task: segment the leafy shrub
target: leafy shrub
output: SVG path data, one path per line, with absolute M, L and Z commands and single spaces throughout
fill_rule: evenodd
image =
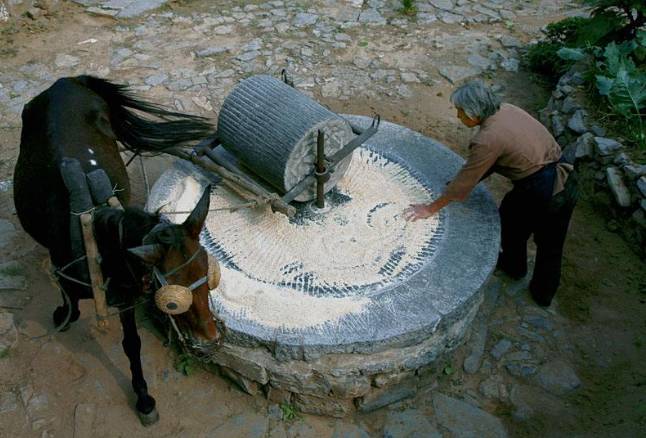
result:
M 401 0 L 402 6 L 400 10 L 401 13 L 407 15 L 415 15 L 417 11 L 416 7 L 414 5 L 414 0 Z
M 592 19 L 589 25 L 585 28 L 591 35 L 595 34 L 599 34 L 599 38 L 590 42 L 593 44 L 604 45 L 612 41 L 621 42 L 633 39 L 636 37 L 640 29 L 646 25 L 646 2 L 643 0 L 584 0 L 584 3 L 589 4 L 592 8 Z
M 530 68 L 555 82 L 574 62 L 582 62 L 587 71 L 584 75 L 589 81 L 591 90 L 595 90 L 608 107 L 611 118 L 619 122 L 626 138 L 646 149 L 646 128 L 644 119 L 646 114 L 646 0 L 583 0 L 593 8 L 589 18 L 574 17 L 550 24 L 546 27 L 544 40 L 530 47 L 525 58 Z
M 529 47 L 525 57 L 527 64 L 532 71 L 539 73 L 545 76 L 553 82 L 556 82 L 561 75 L 567 70 L 571 63 L 557 56 L 557 52 L 562 48 L 562 44 L 555 42 L 541 41 Z
M 632 55 L 639 48 L 646 49 L 646 31 L 640 31 L 640 38 L 618 44 L 612 42 L 605 47 L 601 60 L 597 62 L 596 87 L 600 95 L 606 98 L 609 106 L 615 114 L 627 122 L 626 126 L 628 136 L 642 147 L 646 147 L 646 133 L 643 120 L 646 110 L 646 71 L 637 67 Z
M 590 19 L 581 17 L 570 17 L 558 22 L 547 24 L 545 32 L 545 40 L 542 41 L 529 47 L 525 59 L 530 69 L 545 76 L 554 83 L 562 75 L 572 64 L 571 60 L 565 59 L 557 56 L 557 52 L 564 47 L 570 47 L 574 45 L 585 26 L 589 23 Z

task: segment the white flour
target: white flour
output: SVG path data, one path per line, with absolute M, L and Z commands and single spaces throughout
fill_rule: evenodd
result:
M 221 281 L 218 287 L 211 295 L 212 299 L 224 306 L 234 317 L 243 317 L 273 328 L 300 328 L 316 326 L 329 322 L 334 322 L 348 314 L 361 312 L 363 308 L 368 302 L 367 298 L 355 297 L 337 298 L 312 296 L 287 288 L 261 283 L 248 277 L 239 271 L 223 268 Z
M 293 223 L 283 214 L 272 214 L 269 209 L 245 209 L 232 213 L 218 211 L 210 213 L 206 226 L 218 245 L 230 256 L 230 260 L 241 272 L 222 264 L 222 282 L 211 298 L 233 315 L 239 315 L 270 327 L 304 328 L 336 321 L 346 315 L 361 311 L 369 298 L 348 294 L 353 286 L 384 285 L 396 280 L 398 275 L 407 273 L 411 266 L 421 266 L 431 238 L 437 231 L 438 218 L 406 223 L 401 214 L 410 203 L 430 202 L 431 194 L 401 166 L 365 149 L 357 149 L 354 154 L 349 169 L 337 185 L 339 192 L 351 197 L 350 201 L 334 206 L 326 213 L 300 223 Z M 220 185 L 211 197 L 211 208 L 218 208 L 240 203 L 239 198 Z M 338 297 L 331 296 L 335 290 L 345 291 Z

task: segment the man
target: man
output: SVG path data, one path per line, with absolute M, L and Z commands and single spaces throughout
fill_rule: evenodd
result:
M 515 186 L 504 198 L 499 209 L 501 221 L 501 249 L 497 267 L 513 278 L 518 279 L 527 275 L 527 241 L 532 233 L 537 247 L 535 267 L 529 288 L 534 301 L 541 306 L 549 306 L 557 290 L 560 280 L 562 251 L 569 222 L 577 197 L 576 177 L 572 171 L 572 165 L 561 161 L 561 148 L 546 128 L 539 122 L 523 110 L 511 104 L 501 104 L 496 95 L 480 81 L 472 81 L 456 89 L 451 96 L 451 101 L 457 109 L 457 116 L 466 127 L 481 127 L 470 143 L 468 159 L 453 181 L 449 183 L 441 196 L 430 204 L 416 204 L 405 210 L 404 217 L 413 221 L 434 215 L 452 201 L 464 201 L 480 180 L 496 172 L 510 179 Z

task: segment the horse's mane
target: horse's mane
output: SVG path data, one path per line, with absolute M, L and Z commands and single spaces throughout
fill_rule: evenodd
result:
M 167 148 L 176 146 L 181 143 L 199 140 L 213 133 L 214 128 L 205 118 L 171 111 L 165 109 L 158 105 L 138 99 L 132 95 L 127 86 L 113 83 L 96 77 L 84 75 L 74 79 L 100 96 L 108 105 L 110 112 L 110 121 L 112 128 L 122 144 L 128 149 L 134 152 L 150 151 L 155 152 L 160 152 Z M 132 110 L 155 116 L 157 121 L 142 117 Z

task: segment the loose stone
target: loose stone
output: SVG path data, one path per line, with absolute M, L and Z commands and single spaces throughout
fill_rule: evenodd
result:
M 624 166 L 623 170 L 627 178 L 631 180 L 635 180 L 642 176 L 646 175 L 646 164 L 639 165 L 631 163 Z
M 490 353 L 497 360 L 499 360 L 512 346 L 512 342 L 508 339 L 502 339 L 493 347 Z
M 369 438 L 370 436 L 367 431 L 358 426 L 354 424 L 350 424 L 338 421 L 335 426 L 334 430 L 332 434 L 332 438 Z
M 163 83 L 168 79 L 168 75 L 164 73 L 160 73 L 158 74 L 152 75 L 146 78 L 144 82 L 148 85 L 153 86 L 161 85 Z
M 91 403 L 78 403 L 75 409 L 74 420 L 74 437 L 89 437 L 93 435 L 94 428 L 93 426 L 96 415 L 96 406 Z
M 18 398 L 16 394 L 12 392 L 4 392 L 0 394 L 0 414 L 17 410 L 18 406 Z
M 64 54 L 58 54 L 55 59 L 54 63 L 55 63 L 56 67 L 61 68 L 69 68 L 74 67 L 79 64 L 80 60 L 78 57 L 70 55 Z
M 576 150 L 575 155 L 576 159 L 592 158 L 594 153 L 594 146 L 595 144 L 594 139 L 594 135 L 591 133 L 586 133 L 577 138 L 575 145 Z
M 537 369 L 535 365 L 530 364 L 518 363 L 509 363 L 504 366 L 510 374 L 516 377 L 521 377 L 525 378 L 530 376 L 536 373 Z
M 15 326 L 13 314 L 9 312 L 3 311 L 0 314 L 0 358 L 4 357 L 8 351 L 16 345 L 18 341 L 18 334 Z
M 512 36 L 508 35 L 503 35 L 500 40 L 501 44 L 506 48 L 517 48 L 522 47 L 522 43 L 516 38 Z
M 593 137 L 596 145 L 596 153 L 602 157 L 608 156 L 614 153 L 623 148 L 623 145 L 617 141 L 613 139 L 601 137 Z
M 433 395 L 433 405 L 438 423 L 449 430 L 454 436 L 493 437 L 507 437 L 506 429 L 500 420 L 492 415 L 463 401 L 452 398 L 440 393 Z
M 480 367 L 481 360 L 484 352 L 487 334 L 487 327 L 484 320 L 479 320 L 474 326 L 472 336 L 468 344 L 470 348 L 471 352 L 465 359 L 463 366 L 464 370 L 469 374 L 473 374 L 477 372 Z
M 565 126 L 564 126 L 561 118 L 560 115 L 556 114 L 552 116 L 551 120 L 552 126 L 552 130 L 555 137 L 560 137 L 565 131 Z
M 607 181 L 610 189 L 613 194 L 616 201 L 618 205 L 625 208 L 630 206 L 631 202 L 631 198 L 630 193 L 628 189 L 624 183 L 621 173 L 619 169 L 615 167 L 608 167 L 606 170 Z
M 199 58 L 209 57 L 212 56 L 228 52 L 230 51 L 230 47 L 214 46 L 213 47 L 209 47 L 204 49 L 198 50 L 195 55 Z
M 359 18 L 359 22 L 364 23 L 377 25 L 381 25 L 386 24 L 386 20 L 378 11 L 373 9 L 368 10 L 364 11 L 360 14 Z
M 567 96 L 563 101 L 562 108 L 561 106 L 561 111 L 564 113 L 569 114 L 573 112 L 580 107 L 580 106 L 576 100 L 570 96 Z
M 637 186 L 643 197 L 646 197 L 646 176 L 641 176 L 637 181 Z
M 570 365 L 560 360 L 555 360 L 541 366 L 538 372 L 537 378 L 539 385 L 548 391 L 556 395 L 563 395 L 572 391 L 580 386 L 581 382 L 575 372 Z
M 303 27 L 315 24 L 318 20 L 318 15 L 307 13 L 298 13 L 295 17 L 293 21 L 293 25 L 297 27 Z
M 585 122 L 585 111 L 580 109 L 579 108 L 568 122 L 568 127 L 573 131 L 579 134 L 584 134 L 587 130 Z
M 457 83 L 477 75 L 480 74 L 478 70 L 472 67 L 452 66 L 445 66 L 439 68 L 439 73 L 453 84 Z
M 452 0 L 430 0 L 429 2 L 436 8 L 445 10 L 450 11 L 452 10 L 454 6 Z
M 442 434 L 436 429 L 429 419 L 427 415 L 416 409 L 410 409 L 400 412 L 389 412 L 384 428 L 383 437 L 385 438 L 416 437 L 441 438 Z
M 519 70 L 520 63 L 518 59 L 512 58 L 505 58 L 500 64 L 500 65 L 505 71 L 512 72 L 518 72 Z

